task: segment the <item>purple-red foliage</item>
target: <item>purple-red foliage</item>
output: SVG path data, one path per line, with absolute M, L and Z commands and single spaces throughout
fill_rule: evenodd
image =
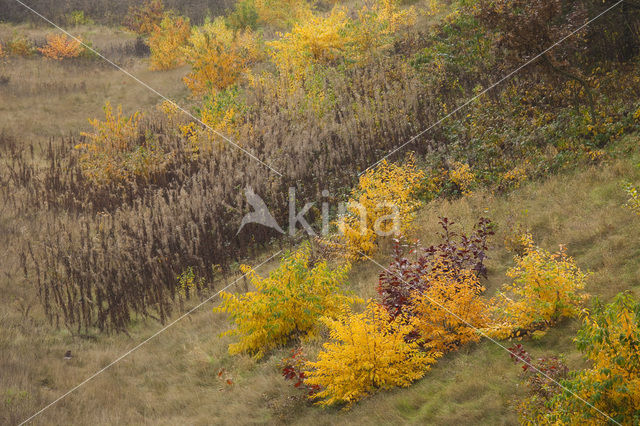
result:
M 516 344 L 514 347 L 508 348 L 511 358 L 517 363 L 523 363 L 522 367 L 526 382 L 531 392 L 544 398 L 548 399 L 559 390 L 558 381 L 567 376 L 569 370 L 566 364 L 560 358 L 553 356 L 539 358 L 534 361 L 531 356 L 524 348 L 521 344 Z
M 424 277 L 433 273 L 437 275 L 452 272 L 455 276 L 464 270 L 471 270 L 479 277 L 487 277 L 487 271 L 484 262 L 488 248 L 488 239 L 493 233 L 491 220 L 481 217 L 470 235 L 456 233 L 451 229 L 455 222 L 441 216 L 440 221 L 443 231 L 439 234 L 442 239 L 440 244 L 431 246 L 425 249 L 420 247 L 419 242 L 409 251 L 408 255 L 415 255 L 415 260 L 410 260 L 404 256 L 407 246 L 401 239 L 394 240 L 394 251 L 393 260 L 389 268 L 381 273 L 379 277 L 378 293 L 381 297 L 381 301 L 393 318 L 402 313 L 410 314 L 408 309 L 411 299 L 411 295 L 415 292 L 423 293 L 430 286 Z
M 294 381 L 294 388 L 303 389 L 308 397 L 310 397 L 317 393 L 320 389 L 320 385 L 309 385 L 305 383 L 306 374 L 303 370 L 305 364 L 307 360 L 301 348 L 291 350 L 291 356 L 283 360 L 282 367 L 282 374 L 285 379 Z

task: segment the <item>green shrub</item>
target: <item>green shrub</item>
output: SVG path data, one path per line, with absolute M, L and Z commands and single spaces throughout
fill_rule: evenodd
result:
M 236 3 L 234 11 L 227 17 L 227 23 L 230 28 L 237 30 L 244 30 L 248 28 L 253 30 L 257 29 L 259 16 L 255 4 L 254 0 L 243 0 Z

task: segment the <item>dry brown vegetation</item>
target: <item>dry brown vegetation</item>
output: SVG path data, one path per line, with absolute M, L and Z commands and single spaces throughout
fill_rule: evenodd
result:
M 55 323 L 86 330 L 91 328 L 124 330 L 133 312 L 165 320 L 175 297 L 175 277 L 190 265 L 200 275 L 211 278 L 211 264 L 227 269 L 229 262 L 248 255 L 270 241 L 277 234 L 260 228 L 234 239 L 228 240 L 238 228 L 245 202 L 242 188 L 250 186 L 263 197 L 279 221 L 286 222 L 288 187 L 297 186 L 299 199 L 318 199 L 322 189 L 347 185 L 356 177 L 353 171 L 363 169 L 374 161 L 377 155 L 408 139 L 435 117 L 429 107 L 432 98 L 416 88 L 422 83 L 410 74 L 403 74 L 391 85 L 384 83 L 388 72 L 398 72 L 383 61 L 365 68 L 350 71 L 346 78 L 339 74 L 329 77 L 337 97 L 334 112 L 319 120 L 314 111 L 303 107 L 307 99 L 292 95 L 284 106 L 278 99 L 279 87 L 264 86 L 252 107 L 257 113 L 249 116 L 238 137 L 256 155 L 266 160 L 287 177 L 281 178 L 239 150 L 220 145 L 217 155 L 196 160 L 196 169 L 190 161 L 176 161 L 178 169 L 154 178 L 140 187 L 134 183 L 123 189 L 119 187 L 94 188 L 82 175 L 73 154 L 67 154 L 75 140 L 57 140 L 46 150 L 44 173 L 29 160 L 28 149 L 12 154 L 8 186 L 14 189 L 6 196 L 16 209 L 23 212 L 45 207 L 59 213 L 50 216 L 40 234 L 44 244 L 31 244 L 23 251 L 29 270 L 33 269 L 48 313 Z M 146 125 L 162 138 L 166 147 L 185 145 L 179 136 L 161 133 L 162 122 L 152 121 Z M 376 93 L 377 97 L 363 98 L 357 110 L 351 107 L 365 93 Z M 416 116 L 416 121 L 406 122 L 404 116 Z M 346 86 L 348 80 L 353 85 L 350 91 Z M 185 153 L 176 147 L 177 156 Z M 86 303 L 87 298 L 101 303 Z M 101 211 L 98 216 L 86 213 Z

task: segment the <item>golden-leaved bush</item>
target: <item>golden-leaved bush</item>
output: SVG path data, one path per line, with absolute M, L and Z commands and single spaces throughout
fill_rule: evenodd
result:
M 522 183 L 527 179 L 527 173 L 525 169 L 520 167 L 516 167 L 505 173 L 502 177 L 503 182 L 503 186 L 508 187 L 515 188 L 519 188 Z
M 21 56 L 25 57 L 30 56 L 35 53 L 36 49 L 32 40 L 23 35 L 16 33 L 14 33 L 13 37 L 6 43 L 5 48 L 8 55 L 13 56 Z
M 124 115 L 120 105 L 115 111 L 108 101 L 104 108 L 105 114 L 105 121 L 94 119 L 89 120 L 94 130 L 81 134 L 86 138 L 86 142 L 76 146 L 82 153 L 80 159 L 82 170 L 86 177 L 96 184 L 105 184 L 117 182 L 131 182 L 137 179 L 146 180 L 153 174 L 163 171 L 169 163 L 171 155 L 163 151 L 154 137 L 143 132 L 140 125 L 141 115 L 138 111 L 129 116 Z
M 324 318 L 323 322 L 329 327 L 331 341 L 324 344 L 316 362 L 308 362 L 305 383 L 309 386 L 318 386 L 322 389 L 314 395 L 320 405 L 344 405 L 348 407 L 359 400 L 380 390 L 409 386 L 412 382 L 423 377 L 440 354 L 436 352 L 424 352 L 416 342 L 408 342 L 405 338 L 413 329 L 401 315 L 392 320 L 385 308 L 370 300 L 366 309 L 363 313 L 347 313 L 336 319 Z
M 625 190 L 627 194 L 628 198 L 626 205 L 626 207 L 633 211 L 636 214 L 640 215 L 640 193 L 636 187 L 630 183 L 625 184 Z
M 418 169 L 413 158 L 412 156 L 403 164 L 391 164 L 384 160 L 376 167 L 369 170 L 360 176 L 359 184 L 352 192 L 347 209 L 347 214 L 338 220 L 338 229 L 349 253 L 354 258 L 360 258 L 364 255 L 371 255 L 377 248 L 377 241 L 379 236 L 399 235 L 406 231 L 414 218 L 414 214 L 419 204 L 415 196 L 425 176 L 424 172 Z
M 371 7 L 365 7 L 359 12 L 358 19 L 350 19 L 347 8 L 336 5 L 327 16 L 310 14 L 307 18 L 296 23 L 290 31 L 277 40 L 267 43 L 272 49 L 272 57 L 281 74 L 291 74 L 295 80 L 300 80 L 313 71 L 313 65 L 330 65 L 344 62 L 349 63 L 357 63 L 366 60 L 381 49 L 392 45 L 393 37 L 399 28 L 412 22 L 414 16 L 412 9 L 400 10 L 397 6 L 397 2 L 392 0 L 380 0 Z
M 553 254 L 535 245 L 531 236 L 527 235 L 523 238 L 525 243 L 524 255 L 515 257 L 516 266 L 510 269 L 507 274 L 515 282 L 505 285 L 493 301 L 495 318 L 495 323 L 490 328 L 492 335 L 497 338 L 518 337 L 532 332 L 541 331 L 564 317 L 576 317 L 581 311 L 583 303 L 589 296 L 584 292 L 587 274 L 581 271 L 572 258 L 567 255 L 563 246 L 558 253 Z
M 71 58 L 75 58 L 81 55 L 84 49 L 82 43 L 79 39 L 69 37 L 65 34 L 51 34 L 46 36 L 47 43 L 44 47 L 38 49 L 44 56 L 51 59 L 60 60 Z
M 318 64 L 329 64 L 334 62 L 338 59 L 348 57 L 352 47 L 352 40 L 348 28 L 351 24 L 351 20 L 347 16 L 346 8 L 335 7 L 327 17 L 313 15 L 303 22 L 296 24 L 290 32 L 284 35 L 278 40 L 273 41 L 267 44 L 272 48 L 272 57 L 282 74 L 292 74 L 296 80 L 302 79 L 311 65 Z
M 181 48 L 185 45 L 191 34 L 191 28 L 189 18 L 179 16 L 175 16 L 171 14 L 166 14 L 158 27 L 157 25 L 151 34 L 148 41 L 151 52 L 150 61 L 150 68 L 153 70 L 166 70 L 178 67 L 185 63 L 183 52 Z
M 342 287 L 346 279 L 349 265 L 333 269 L 324 261 L 311 265 L 310 260 L 310 247 L 306 245 L 297 251 L 285 255 L 277 269 L 271 272 L 267 278 L 260 277 L 254 270 L 247 266 L 241 267 L 257 290 L 241 294 L 221 293 L 223 303 L 213 311 L 218 312 L 227 312 L 231 320 L 237 326 L 224 334 L 239 336 L 239 341 L 229 346 L 229 353 L 234 354 L 245 352 L 261 358 L 270 350 L 286 344 L 293 339 L 299 337 L 306 338 L 311 337 L 320 318 L 324 316 L 335 317 L 357 299 L 344 294 Z
M 398 0 L 378 0 L 370 6 L 364 6 L 358 13 L 358 20 L 352 30 L 352 40 L 354 44 L 356 59 L 361 61 L 380 51 L 391 47 L 394 39 L 401 29 L 414 24 L 416 19 L 416 11 L 412 8 L 400 9 Z
M 212 21 L 208 21 L 199 27 L 194 27 L 186 44 L 182 49 L 186 62 L 191 65 L 192 70 L 184 79 L 185 83 L 194 94 L 199 95 L 216 92 L 224 89 L 237 82 L 240 76 L 247 71 L 250 64 L 259 58 L 261 53 L 258 41 L 254 33 L 249 30 L 235 31 L 227 27 L 224 19 L 218 18 Z
M 471 194 L 473 186 L 475 183 L 475 176 L 471 170 L 470 166 L 464 163 L 456 162 L 453 169 L 449 173 L 449 177 L 452 182 L 456 185 L 462 195 L 467 195 Z
M 478 341 L 482 335 L 477 332 L 489 324 L 489 311 L 487 301 L 480 295 L 485 289 L 478 283 L 478 277 L 471 271 L 461 271 L 454 273 L 443 268 L 435 268 L 431 275 L 424 278 L 428 283 L 427 289 L 422 293 L 416 293 L 413 298 L 411 306 L 412 317 L 411 322 L 423 343 L 424 347 L 441 352 L 449 352 L 467 343 Z

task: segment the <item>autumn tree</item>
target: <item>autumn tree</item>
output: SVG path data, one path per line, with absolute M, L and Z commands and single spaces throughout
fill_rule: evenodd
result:
M 150 61 L 152 70 L 165 70 L 175 68 L 184 64 L 185 62 L 183 53 L 181 49 L 186 43 L 191 33 L 191 28 L 189 18 L 167 14 L 162 20 L 159 26 L 151 34 L 149 41 L 149 45 L 151 52 L 151 56 Z
M 640 29 L 637 24 L 640 17 L 640 6 L 627 1 L 618 4 L 612 0 L 482 0 L 472 7 L 475 15 L 487 28 L 498 30 L 497 45 L 506 51 L 509 62 L 521 64 L 540 56 L 539 60 L 529 66 L 532 70 L 540 70 L 551 76 L 572 80 L 579 84 L 587 96 L 592 116 L 592 120 L 596 120 L 592 90 L 585 77 L 586 68 L 582 65 L 587 58 L 602 57 L 620 60 L 629 60 L 637 54 Z M 604 15 L 600 16 L 608 7 L 614 7 Z M 587 21 L 599 17 L 587 26 Z
M 254 33 L 249 30 L 235 31 L 229 28 L 221 17 L 198 27 L 194 27 L 188 40 L 182 50 L 186 62 L 191 65 L 192 70 L 184 79 L 185 83 L 194 94 L 199 95 L 216 92 L 224 89 L 237 82 L 241 75 L 248 70 L 249 65 L 260 57 L 260 48 L 257 38 Z
M 541 59 L 530 66 L 551 74 L 577 81 L 583 88 L 589 99 L 593 119 L 595 119 L 593 94 L 590 86 L 582 75 L 578 62 L 577 54 L 586 51 L 587 39 L 587 32 L 582 28 L 589 18 L 584 2 L 557 0 L 481 0 L 476 8 L 476 16 L 488 27 L 498 31 L 497 42 L 499 47 L 505 49 L 509 63 L 521 64 L 538 57 Z

